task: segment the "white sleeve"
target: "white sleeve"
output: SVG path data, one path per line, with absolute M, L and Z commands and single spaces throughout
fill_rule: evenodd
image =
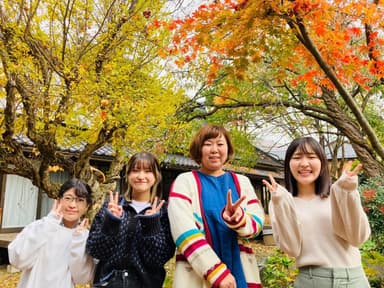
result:
M 21 270 L 29 269 L 33 266 L 37 258 L 40 248 L 44 246 L 47 242 L 49 238 L 49 235 L 55 233 L 58 229 L 60 227 L 59 220 L 52 211 L 49 215 L 26 226 L 16 237 L 9 245 L 8 248 L 9 260 L 12 265 Z
M 72 237 L 72 242 L 70 248 L 70 252 L 69 267 L 73 281 L 77 284 L 86 284 L 91 282 L 93 278 L 95 267 L 95 263 L 92 257 L 86 253 L 86 243 L 89 232 L 88 230 L 80 231 L 74 231 Z

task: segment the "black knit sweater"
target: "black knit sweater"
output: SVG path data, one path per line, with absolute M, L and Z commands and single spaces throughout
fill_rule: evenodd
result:
M 113 270 L 133 270 L 141 280 L 143 288 L 151 287 L 156 288 L 161 288 L 165 278 L 165 273 L 164 264 L 174 255 L 175 247 L 171 234 L 166 205 L 164 205 L 159 213 L 147 216 L 143 214 L 148 208 L 138 213 L 124 200 L 120 200 L 124 211 L 122 217 L 118 218 L 108 211 L 108 207 L 108 199 L 103 205 L 94 218 L 89 235 L 86 248 L 88 253 L 93 257 L 99 260 L 94 280 L 94 284 L 102 284 L 108 281 Z

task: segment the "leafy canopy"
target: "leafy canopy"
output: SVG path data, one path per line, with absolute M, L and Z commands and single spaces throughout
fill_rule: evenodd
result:
M 167 135 L 181 128 L 174 116 L 178 104 L 184 100 L 183 91 L 177 88 L 170 74 L 164 68 L 164 61 L 158 55 L 158 49 L 169 44 L 169 32 L 151 28 L 157 20 L 169 17 L 162 10 L 165 1 L 140 1 L 33 0 L 29 1 L 15 0 L 5 0 L 0 3 L 0 111 L 1 162 L 18 164 L 11 170 L 10 165 L 1 167 L 3 172 L 12 173 L 33 179 L 36 185 L 49 189 L 49 185 L 45 184 L 51 167 L 61 167 L 78 177 L 82 176 L 89 167 L 89 160 L 94 151 L 106 144 L 112 145 L 118 161 L 127 156 L 127 151 L 146 150 L 162 153 L 167 148 Z M 19 135 L 27 136 L 35 146 L 33 153 L 33 163 L 23 156 L 22 147 L 15 137 Z M 68 157 L 63 151 L 73 144 L 82 144 L 84 149 L 76 159 Z

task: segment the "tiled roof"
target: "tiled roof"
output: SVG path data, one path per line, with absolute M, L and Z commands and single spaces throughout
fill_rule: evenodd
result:
M 111 145 L 105 145 L 95 150 L 93 154 L 99 156 L 113 157 L 114 155 L 114 151 Z M 79 144 L 74 144 L 67 147 L 62 147 L 62 151 L 67 151 L 71 153 L 80 153 L 84 148 L 86 144 L 87 143 L 83 142 Z M 15 135 L 14 138 L 19 144 L 27 146 L 33 146 L 34 144 L 27 136 L 21 135 Z
M 357 156 L 351 144 L 350 143 L 346 143 L 342 146 L 344 147 L 340 147 L 337 153 L 337 158 L 340 159 L 344 157 L 346 159 L 353 159 L 357 158 Z M 332 158 L 331 154 L 329 149 L 326 149 L 326 154 L 328 159 L 331 160 Z
M 199 165 L 194 161 L 192 159 L 182 155 L 176 154 L 168 154 L 164 160 L 163 160 L 162 164 L 167 167 L 178 167 L 188 169 L 195 169 L 199 167 Z
M 278 168 L 281 166 L 280 162 L 275 158 L 270 156 L 264 151 L 258 161 L 263 168 L 253 168 L 241 167 L 230 165 L 226 165 L 226 168 L 240 173 L 244 173 L 252 175 L 265 176 L 267 177 L 269 173 L 276 173 L 269 170 L 264 170 L 264 167 L 268 166 Z M 190 158 L 182 155 L 176 154 L 168 154 L 161 164 L 165 167 L 170 168 L 186 170 L 196 169 L 200 166 Z M 102 157 L 114 157 L 114 151 L 111 145 L 106 145 L 96 150 L 93 154 Z M 63 148 L 63 151 L 67 151 L 71 153 L 79 153 L 85 148 L 86 142 L 78 144 L 72 145 Z M 29 146 L 33 146 L 33 142 L 27 137 L 22 135 L 14 136 L 17 142 L 23 145 Z M 278 172 L 275 176 L 280 179 Z
M 185 156 L 176 154 L 170 154 L 163 160 L 162 164 L 167 168 L 170 168 L 186 170 L 196 169 L 200 167 L 196 162 L 189 158 Z M 225 169 L 234 171 L 243 174 L 255 175 L 260 176 L 267 177 L 271 173 L 276 178 L 281 178 L 283 174 L 273 171 L 256 168 L 241 167 L 228 164 L 225 165 Z
M 357 158 L 357 156 L 351 144 L 349 143 L 345 143 L 343 147 L 340 147 L 337 154 L 337 158 L 339 159 L 343 158 L 343 154 L 345 159 L 353 159 Z M 285 157 L 286 149 L 280 148 L 278 149 L 272 149 L 269 151 L 265 153 L 267 153 L 274 156 L 278 159 L 283 161 Z M 332 158 L 329 147 L 326 147 L 325 151 L 328 160 L 331 160 Z M 265 149 L 264 147 L 264 151 L 268 151 Z

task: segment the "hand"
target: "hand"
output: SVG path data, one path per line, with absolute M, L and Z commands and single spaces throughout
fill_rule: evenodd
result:
M 232 274 L 228 274 L 221 282 L 220 281 L 219 288 L 235 288 L 237 287 L 235 278 L 234 277 Z
M 269 173 L 270 184 L 267 180 L 263 179 L 262 182 L 266 186 L 268 190 L 271 194 L 276 193 L 277 187 L 278 187 L 278 183 L 275 181 L 274 177 L 270 174 Z
M 118 204 L 119 199 L 119 195 L 118 192 L 115 192 L 115 196 L 112 191 L 109 192 L 110 196 L 108 206 L 109 211 L 114 215 L 119 218 L 122 216 L 122 210 L 123 212 L 122 206 Z
M 159 212 L 165 202 L 166 201 L 162 200 L 158 203 L 158 197 L 155 197 L 154 201 L 150 210 L 149 208 L 145 213 L 145 215 L 151 215 L 156 213 Z
M 239 222 L 239 221 L 243 214 L 243 211 L 240 205 L 246 198 L 246 197 L 247 196 L 243 195 L 234 203 L 232 203 L 231 190 L 230 188 L 227 193 L 227 203 L 224 210 L 223 215 L 223 219 L 229 223 L 234 222 Z
M 75 229 L 76 232 L 82 232 L 80 231 L 88 230 L 89 228 L 89 220 L 88 218 L 84 218 L 82 221 Z
M 347 176 L 352 177 L 358 175 L 363 166 L 360 162 L 352 171 L 351 168 L 353 163 L 352 161 L 348 161 L 345 165 L 343 169 L 343 174 L 344 172 Z
M 51 210 L 55 215 L 57 219 L 61 222 L 63 218 L 62 206 L 61 205 L 60 201 L 57 199 L 55 199 Z

